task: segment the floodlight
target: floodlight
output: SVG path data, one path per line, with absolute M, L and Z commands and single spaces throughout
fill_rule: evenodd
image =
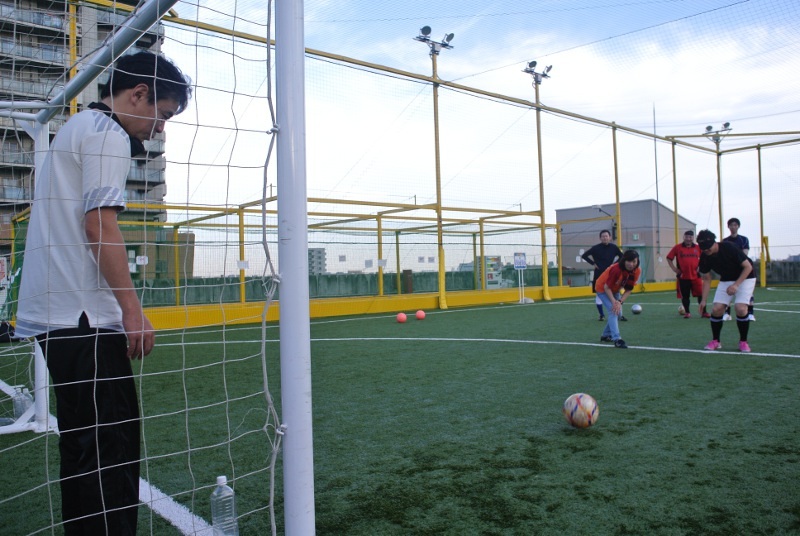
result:
M 543 72 L 545 74 L 549 73 L 552 68 L 552 65 L 548 66 L 547 66 Z
M 723 128 L 726 129 L 730 128 L 730 122 L 726 122 L 723 124 Z
M 430 26 L 425 26 L 420 29 L 420 34 L 424 36 L 429 36 L 431 32 L 431 30 Z
M 713 128 L 711 125 L 708 125 L 706 128 L 706 132 L 712 132 Z
M 443 41 L 445 43 L 450 43 L 454 37 L 454 33 L 448 33 L 450 34 L 445 34 Z
M 531 61 L 528 63 L 528 67 L 529 69 L 533 69 L 536 67 L 537 63 L 537 61 L 533 60 L 535 61 Z

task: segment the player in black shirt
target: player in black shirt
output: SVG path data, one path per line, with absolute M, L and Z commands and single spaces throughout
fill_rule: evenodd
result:
M 747 341 L 749 324 L 747 307 L 755 287 L 755 276 L 752 263 L 740 248 L 728 242 L 716 242 L 716 235 L 708 229 L 698 233 L 697 241 L 702 251 L 699 267 L 699 271 L 703 278 L 703 292 L 700 304 L 701 310 L 706 304 L 712 278 L 711 270 L 719 274 L 720 280 L 714 296 L 710 319 L 713 339 L 704 349 L 709 350 L 721 349 L 720 336 L 726 307 L 730 304 L 731 298 L 734 300 L 738 331 L 740 335 L 739 350 L 743 352 L 751 352 Z

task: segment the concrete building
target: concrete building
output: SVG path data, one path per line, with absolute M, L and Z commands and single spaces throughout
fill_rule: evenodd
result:
M 127 13 L 80 3 L 46 0 L 1 0 L 0 5 L 0 101 L 43 102 L 62 89 L 68 79 L 70 66 L 75 60 L 94 51 L 118 24 L 125 20 Z M 6 117 L 0 117 L 0 138 L 2 145 L 0 156 L 0 256 L 11 252 L 11 222 L 14 216 L 26 209 L 32 200 L 35 182 L 34 143 L 18 122 Z M 162 203 L 166 193 L 164 152 L 166 138 L 161 134 L 144 144 L 148 152 L 134 161 L 128 176 L 126 199 L 130 202 Z M 158 52 L 163 40 L 163 27 L 160 23 L 141 37 L 128 53 L 146 49 Z M 166 212 L 150 209 L 146 211 L 129 207 L 124 216 L 125 220 L 166 221 Z M 98 100 L 99 86 L 107 81 L 107 74 L 79 95 L 73 111 L 78 112 L 90 103 Z M 66 107 L 50 124 L 51 139 L 69 117 L 70 109 Z M 117 0 L 116 4 L 137 5 L 136 1 Z M 134 258 L 145 254 L 132 246 Z M 70 13 L 74 6 L 74 20 Z M 75 35 L 70 34 L 73 26 Z
M 327 273 L 326 251 L 325 248 L 308 248 L 308 269 L 309 275 L 319 275 Z
M 620 216 L 616 214 L 616 203 L 605 204 L 556 210 L 556 218 L 561 237 L 563 266 L 578 269 L 585 268 L 588 273 L 593 269 L 579 257 L 588 249 L 599 242 L 599 232 L 605 229 L 611 231 L 615 242 L 622 249 L 636 249 L 640 255 L 640 262 L 644 281 L 665 281 L 674 279 L 674 274 L 668 265 L 665 257 L 676 243 L 674 211 L 651 199 L 620 203 Z M 697 231 L 695 223 L 678 214 L 678 241 L 682 240 L 683 233 L 687 230 Z M 596 220 L 605 216 L 606 220 Z

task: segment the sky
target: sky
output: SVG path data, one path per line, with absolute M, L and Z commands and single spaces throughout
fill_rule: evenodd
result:
M 554 67 L 539 89 L 543 105 L 663 136 L 697 135 L 730 121 L 731 131 L 720 143 L 723 150 L 797 137 L 741 134 L 796 131 L 800 118 L 800 5 L 795 0 L 507 1 L 387 1 L 307 0 L 305 4 L 305 47 L 424 75 L 432 71 L 427 46 L 413 40 L 423 25 L 430 25 L 434 40 L 453 32 L 452 47 L 437 58 L 438 76 L 444 80 L 533 102 L 532 78 L 521 71 L 529 60 Z M 310 197 L 427 203 L 435 201 L 431 85 L 375 74 L 309 55 L 305 66 L 308 191 Z M 192 108 L 168 127 L 169 157 L 179 163 L 168 168 L 169 198 L 178 203 L 218 204 L 247 202 L 261 196 L 270 120 L 264 47 L 168 26 L 164 52 L 178 61 L 199 85 Z M 534 111 L 440 89 L 442 202 L 450 206 L 481 206 L 499 210 L 539 208 Z M 547 221 L 555 221 L 555 209 L 614 202 L 611 130 L 543 113 L 543 163 Z M 795 146 L 762 150 L 766 233 L 774 258 L 800 253 L 796 231 L 800 221 L 792 205 L 800 192 L 799 149 Z M 617 135 L 621 201 L 653 197 L 672 207 L 672 157 L 669 145 L 642 138 Z M 701 228 L 708 227 L 719 234 L 715 157 L 686 149 L 677 156 L 679 212 Z M 753 151 L 722 156 L 724 218 L 738 216 L 756 254 L 759 230 L 757 153 Z M 264 1 L 177 3 L 179 15 L 262 36 L 266 34 Z M 311 210 L 347 212 L 347 207 L 311 203 Z M 702 137 L 686 140 L 712 149 L 714 143 Z M 275 187 L 274 161 L 266 180 Z

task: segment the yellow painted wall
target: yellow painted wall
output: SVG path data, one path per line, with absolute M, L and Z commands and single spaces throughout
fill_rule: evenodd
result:
M 264 305 L 263 301 L 243 304 L 235 303 L 180 307 L 163 307 L 146 309 L 146 314 L 157 330 L 178 329 L 208 326 L 260 323 Z M 401 295 L 314 299 L 310 300 L 310 317 L 315 318 L 369 314 L 394 314 L 398 312 L 413 312 L 420 310 L 438 310 L 438 293 L 418 293 Z M 448 307 L 464 307 L 519 302 L 519 290 L 515 288 L 486 291 L 468 291 L 448 292 L 447 297 Z M 573 287 L 549 287 L 551 299 L 560 299 L 588 297 L 595 295 L 589 286 Z M 634 292 L 658 292 L 675 290 L 675 282 L 639 284 Z M 524 296 L 537 302 L 542 300 L 542 287 L 525 288 Z M 274 322 L 279 319 L 279 302 L 274 302 L 268 312 L 267 321 Z

